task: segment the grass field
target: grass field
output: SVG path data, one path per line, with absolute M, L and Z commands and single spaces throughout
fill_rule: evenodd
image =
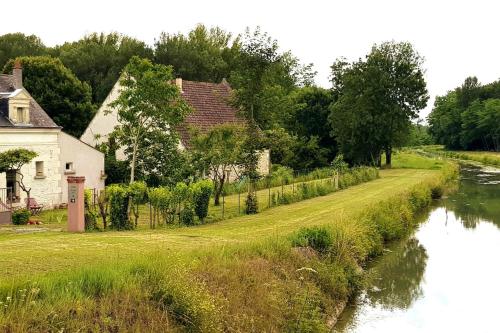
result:
M 404 168 L 380 171 L 380 178 L 326 195 L 288 205 L 270 208 L 256 215 L 237 217 L 206 225 L 150 230 L 143 228 L 135 231 L 74 234 L 54 230 L 19 233 L 11 230 L 0 232 L 0 305 L 5 304 L 5 311 L 0 313 L 0 331 L 22 332 L 71 331 L 98 331 L 115 332 L 128 331 L 217 332 L 221 331 L 242 332 L 282 331 L 299 332 L 328 332 L 332 316 L 362 283 L 362 266 L 370 257 L 381 253 L 384 242 L 400 237 L 411 228 L 414 214 L 429 204 L 434 188 L 443 186 L 453 172 L 447 171 L 448 165 L 434 159 L 402 154 L 394 160 L 402 166 L 422 167 L 418 169 Z M 328 252 L 319 252 L 313 245 L 300 249 L 293 243 L 299 231 L 309 237 L 323 237 L 328 245 Z
M 235 194 L 221 197 L 219 206 L 215 206 L 212 197 L 209 206 L 209 212 L 206 221 L 210 223 L 245 215 L 244 211 L 245 207 L 245 197 L 246 193 L 243 188 L 241 195 Z M 297 193 L 299 187 L 303 184 L 313 184 L 322 185 L 330 187 L 334 182 L 333 178 L 322 178 L 278 186 L 256 191 L 259 207 L 259 213 L 269 208 L 273 207 L 273 203 L 269 200 L 272 196 L 276 197 L 294 193 Z M 34 226 L 26 227 L 27 230 L 38 229 L 48 229 L 66 230 L 67 222 L 67 218 L 66 209 L 44 210 L 40 215 L 32 217 L 42 222 L 43 226 Z M 149 229 L 149 209 L 147 205 L 140 206 L 139 230 Z M 0 233 L 14 229 L 18 230 L 24 228 L 8 226 L 0 226 Z M 172 225 L 169 227 L 176 227 L 176 225 Z
M 275 207 L 253 216 L 243 216 L 207 225 L 169 229 L 98 233 L 72 234 L 56 231 L 48 231 L 40 233 L 18 233 L 8 232 L 0 233 L 0 246 L 2 250 L 0 261 L 1 280 L 24 275 L 57 270 L 88 263 L 117 260 L 132 255 L 158 251 L 162 252 L 191 250 L 213 245 L 220 246 L 224 244 L 247 242 L 275 235 L 287 234 L 305 226 L 327 224 L 342 215 L 355 215 L 384 198 L 393 194 L 394 190 L 403 191 L 412 187 L 426 177 L 438 173 L 433 170 L 394 169 L 381 171 L 381 178 L 370 182 L 359 185 L 322 197 L 315 198 L 290 205 Z

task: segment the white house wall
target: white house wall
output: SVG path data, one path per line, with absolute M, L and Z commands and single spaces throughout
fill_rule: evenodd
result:
M 13 128 L 11 129 L 0 129 L 0 151 L 5 151 L 10 149 L 25 148 L 35 151 L 38 155 L 32 162 L 22 167 L 21 172 L 24 176 L 24 182 L 27 187 L 31 187 L 31 197 L 35 198 L 37 202 L 42 203 L 48 206 L 59 204 L 61 200 L 61 182 L 60 151 L 58 137 L 60 129 L 21 129 Z M 35 178 L 36 174 L 36 161 L 42 161 L 44 165 L 44 178 Z M 5 173 L 0 175 L 0 187 L 6 187 L 6 178 Z M 20 190 L 20 204 L 24 203 L 27 194 Z
M 120 91 L 120 86 L 119 81 L 117 81 L 92 120 L 80 138 L 80 140 L 93 147 L 104 142 L 108 142 L 109 135 L 114 129 L 118 125 L 117 110 L 108 106 L 119 97 Z M 107 113 L 108 110 L 112 112 Z
M 59 144 L 61 148 L 60 159 L 60 167 L 62 178 L 62 182 L 61 186 L 62 190 L 62 202 L 67 203 L 68 193 L 67 176 L 85 176 L 85 189 L 96 189 L 100 190 L 104 188 L 105 185 L 103 176 L 104 172 L 104 154 L 86 144 L 74 137 L 63 132 L 60 132 L 59 137 Z M 66 163 L 72 163 L 72 171 L 66 171 Z

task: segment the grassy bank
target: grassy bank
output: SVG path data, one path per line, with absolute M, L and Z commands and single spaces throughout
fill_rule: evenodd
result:
M 455 168 L 445 164 L 441 170 L 383 170 L 379 179 L 328 195 L 285 206 L 270 209 L 255 216 L 241 217 L 210 225 L 153 232 L 98 233 L 79 235 L 51 232 L 43 234 L 15 235 L 0 235 L 0 244 L 5 251 L 0 260 L 0 271 L 5 272 L 0 279 L 0 300 L 4 309 L 0 314 L 0 331 L 187 331 L 200 332 L 223 331 L 242 332 L 281 331 L 326 332 L 330 316 L 362 283 L 362 268 L 369 258 L 380 253 L 386 241 L 400 237 L 412 227 L 414 214 L 429 203 L 433 195 L 438 196 L 446 182 L 455 175 Z
M 441 146 L 425 146 L 420 148 L 425 152 L 447 158 L 451 158 L 455 159 L 473 161 L 488 165 L 496 166 L 500 166 L 500 152 L 474 151 L 454 151 L 446 150 Z

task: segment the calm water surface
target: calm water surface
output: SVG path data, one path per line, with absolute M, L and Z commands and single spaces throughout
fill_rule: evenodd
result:
M 462 167 L 459 189 L 456 193 L 438 202 L 424 218 L 423 222 L 415 233 L 408 238 L 392 245 L 386 253 L 369 270 L 370 280 L 369 287 L 361 294 L 353 305 L 347 308 L 333 332 L 500 332 L 500 227 L 500 169 L 467 165 Z

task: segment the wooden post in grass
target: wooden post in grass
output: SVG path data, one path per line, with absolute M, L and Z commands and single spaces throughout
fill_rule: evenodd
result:
M 67 176 L 68 188 L 68 232 L 85 232 L 84 207 L 84 189 L 85 177 L 71 176 Z
M 268 208 L 272 207 L 271 206 L 271 179 L 268 175 L 268 183 L 267 181 L 268 185 Z
M 222 193 L 222 219 L 224 219 L 225 202 L 225 192 L 223 188 Z

